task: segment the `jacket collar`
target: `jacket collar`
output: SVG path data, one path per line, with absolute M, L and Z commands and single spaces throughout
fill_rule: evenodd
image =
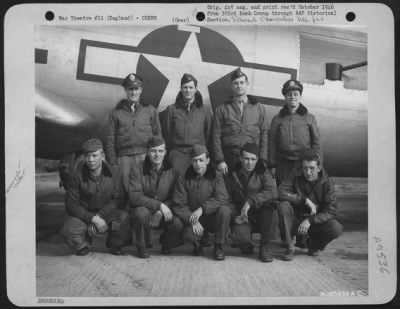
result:
M 255 97 L 251 95 L 247 95 L 248 101 L 248 103 L 254 105 L 258 103 L 258 102 Z M 223 103 L 228 104 L 233 104 L 234 100 L 233 102 L 233 97 L 231 97 Z
M 129 110 L 131 109 L 131 105 L 128 100 L 124 99 L 123 99 L 117 104 L 116 109 L 122 109 Z M 142 98 L 140 98 L 139 104 L 143 106 L 147 106 L 148 104 L 144 102 Z
M 302 116 L 306 114 L 307 114 L 308 110 L 305 106 L 300 103 L 298 109 L 297 107 L 296 113 Z M 282 118 L 291 114 L 286 104 L 279 112 L 280 117 Z
M 203 99 L 201 93 L 198 91 L 196 91 L 194 100 L 193 104 L 194 103 L 196 107 L 201 107 L 203 104 Z M 175 103 L 178 108 L 185 108 L 185 103 L 184 101 L 182 92 L 180 91 L 177 96 L 176 99 Z
M 145 160 L 143 164 L 143 174 L 148 175 L 150 175 L 150 173 L 152 169 L 152 165 L 150 159 L 146 156 Z M 164 171 L 168 170 L 173 167 L 172 166 L 170 162 L 165 157 L 163 163 L 163 164 L 161 169 Z
M 209 164 L 205 173 L 203 176 L 205 178 L 210 180 L 215 179 L 216 175 L 216 170 Z M 195 178 L 199 176 L 198 175 L 195 171 L 192 166 L 188 166 L 190 167 L 186 170 L 185 177 L 187 179 L 197 179 Z
M 85 162 L 82 162 L 82 164 L 78 166 L 78 170 L 82 176 L 83 180 L 87 181 L 89 179 L 90 175 L 90 171 Z M 103 161 L 102 164 L 102 175 L 106 177 L 111 177 L 113 176 L 113 172 L 112 168 L 107 162 Z

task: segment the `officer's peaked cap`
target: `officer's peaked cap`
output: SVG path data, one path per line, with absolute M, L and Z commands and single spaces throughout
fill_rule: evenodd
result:
M 287 92 L 293 90 L 298 90 L 302 95 L 303 89 L 303 85 L 299 81 L 291 79 L 291 80 L 286 81 L 283 85 L 282 90 L 282 94 L 285 95 L 286 95 Z
M 125 88 L 138 88 L 143 86 L 143 79 L 138 75 L 134 73 L 129 73 L 124 79 L 122 83 L 122 86 Z

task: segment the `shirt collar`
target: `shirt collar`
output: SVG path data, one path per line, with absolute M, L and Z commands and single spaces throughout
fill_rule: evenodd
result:
M 235 97 L 233 98 L 233 102 L 237 103 L 238 104 L 243 104 L 241 103 L 245 104 L 248 103 L 248 99 L 247 95 L 243 95 L 245 96 Z

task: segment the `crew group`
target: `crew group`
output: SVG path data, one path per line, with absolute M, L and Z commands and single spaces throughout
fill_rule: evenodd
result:
M 143 80 L 132 72 L 122 82 L 127 98 L 120 101 L 109 114 L 109 129 L 105 145 L 97 138 L 86 140 L 82 146 L 84 161 L 68 175 L 66 183 L 66 209 L 69 216 L 61 230 L 64 240 L 80 255 L 88 254 L 93 235 L 107 234 L 106 244 L 114 255 L 124 254 L 121 248 L 131 244 L 134 235 L 138 258 L 148 258 L 151 245 L 151 229 L 163 229 L 159 239 L 162 254 L 171 254 L 172 249 L 186 242 L 193 244 L 193 255 L 203 255 L 203 247 L 210 246 L 209 232 L 213 234 L 213 256 L 215 260 L 225 260 L 224 247 L 230 238 L 231 245 L 247 255 L 253 254 L 252 232 L 260 233 L 259 257 L 262 262 L 271 262 L 273 258 L 269 246 L 271 240 L 281 239 L 286 247 L 282 260 L 293 261 L 296 246 L 308 249 L 308 255 L 315 256 L 342 233 L 342 225 L 336 220 L 337 206 L 333 183 L 323 169 L 320 135 L 315 118 L 301 102 L 303 87 L 298 80 L 290 80 L 284 83 L 282 91 L 286 104 L 272 120 L 269 127 L 265 107 L 247 93 L 249 79 L 239 68 L 231 74 L 232 98 L 219 105 L 213 115 L 210 106 L 204 104 L 194 75 L 184 74 L 181 80 L 181 87 L 174 104 L 169 106 L 160 118 L 155 107 L 142 101 Z

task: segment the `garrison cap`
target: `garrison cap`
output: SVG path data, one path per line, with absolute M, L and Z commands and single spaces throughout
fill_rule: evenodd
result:
M 165 144 L 165 140 L 162 137 L 158 136 L 153 136 L 152 138 L 148 140 L 147 147 L 150 148 L 157 147 L 161 145 Z
M 122 83 L 122 86 L 125 88 L 137 88 L 142 87 L 143 83 L 143 79 L 138 75 L 134 73 L 129 73 L 124 79 Z
M 191 154 L 190 152 L 191 158 L 193 158 L 199 156 L 205 153 L 208 155 L 208 153 L 209 153 L 207 149 L 204 145 L 196 144 L 192 147 Z
M 251 153 L 257 156 L 258 158 L 259 154 L 259 146 L 257 144 L 253 143 L 246 143 L 241 149 L 242 152 L 245 151 L 249 153 Z
M 248 79 L 246 74 L 242 72 L 240 68 L 237 68 L 231 75 L 231 82 L 238 78 L 245 76 L 247 81 L 247 79 Z
M 82 144 L 82 149 L 83 153 L 93 152 L 99 150 L 99 149 L 103 149 L 103 145 L 100 139 L 96 138 L 92 138 L 87 140 Z
M 320 157 L 318 153 L 314 150 L 310 148 L 304 148 L 300 150 L 300 156 L 299 156 L 301 161 L 316 161 L 319 165 L 320 161 Z
M 195 86 L 197 86 L 197 79 L 192 75 L 188 73 L 184 73 L 184 74 L 181 79 L 181 86 L 192 81 L 194 82 Z
M 302 95 L 303 90 L 303 86 L 299 81 L 295 80 L 287 80 L 283 85 L 282 90 L 282 94 L 285 95 L 286 95 L 287 92 L 293 90 L 298 90 Z

